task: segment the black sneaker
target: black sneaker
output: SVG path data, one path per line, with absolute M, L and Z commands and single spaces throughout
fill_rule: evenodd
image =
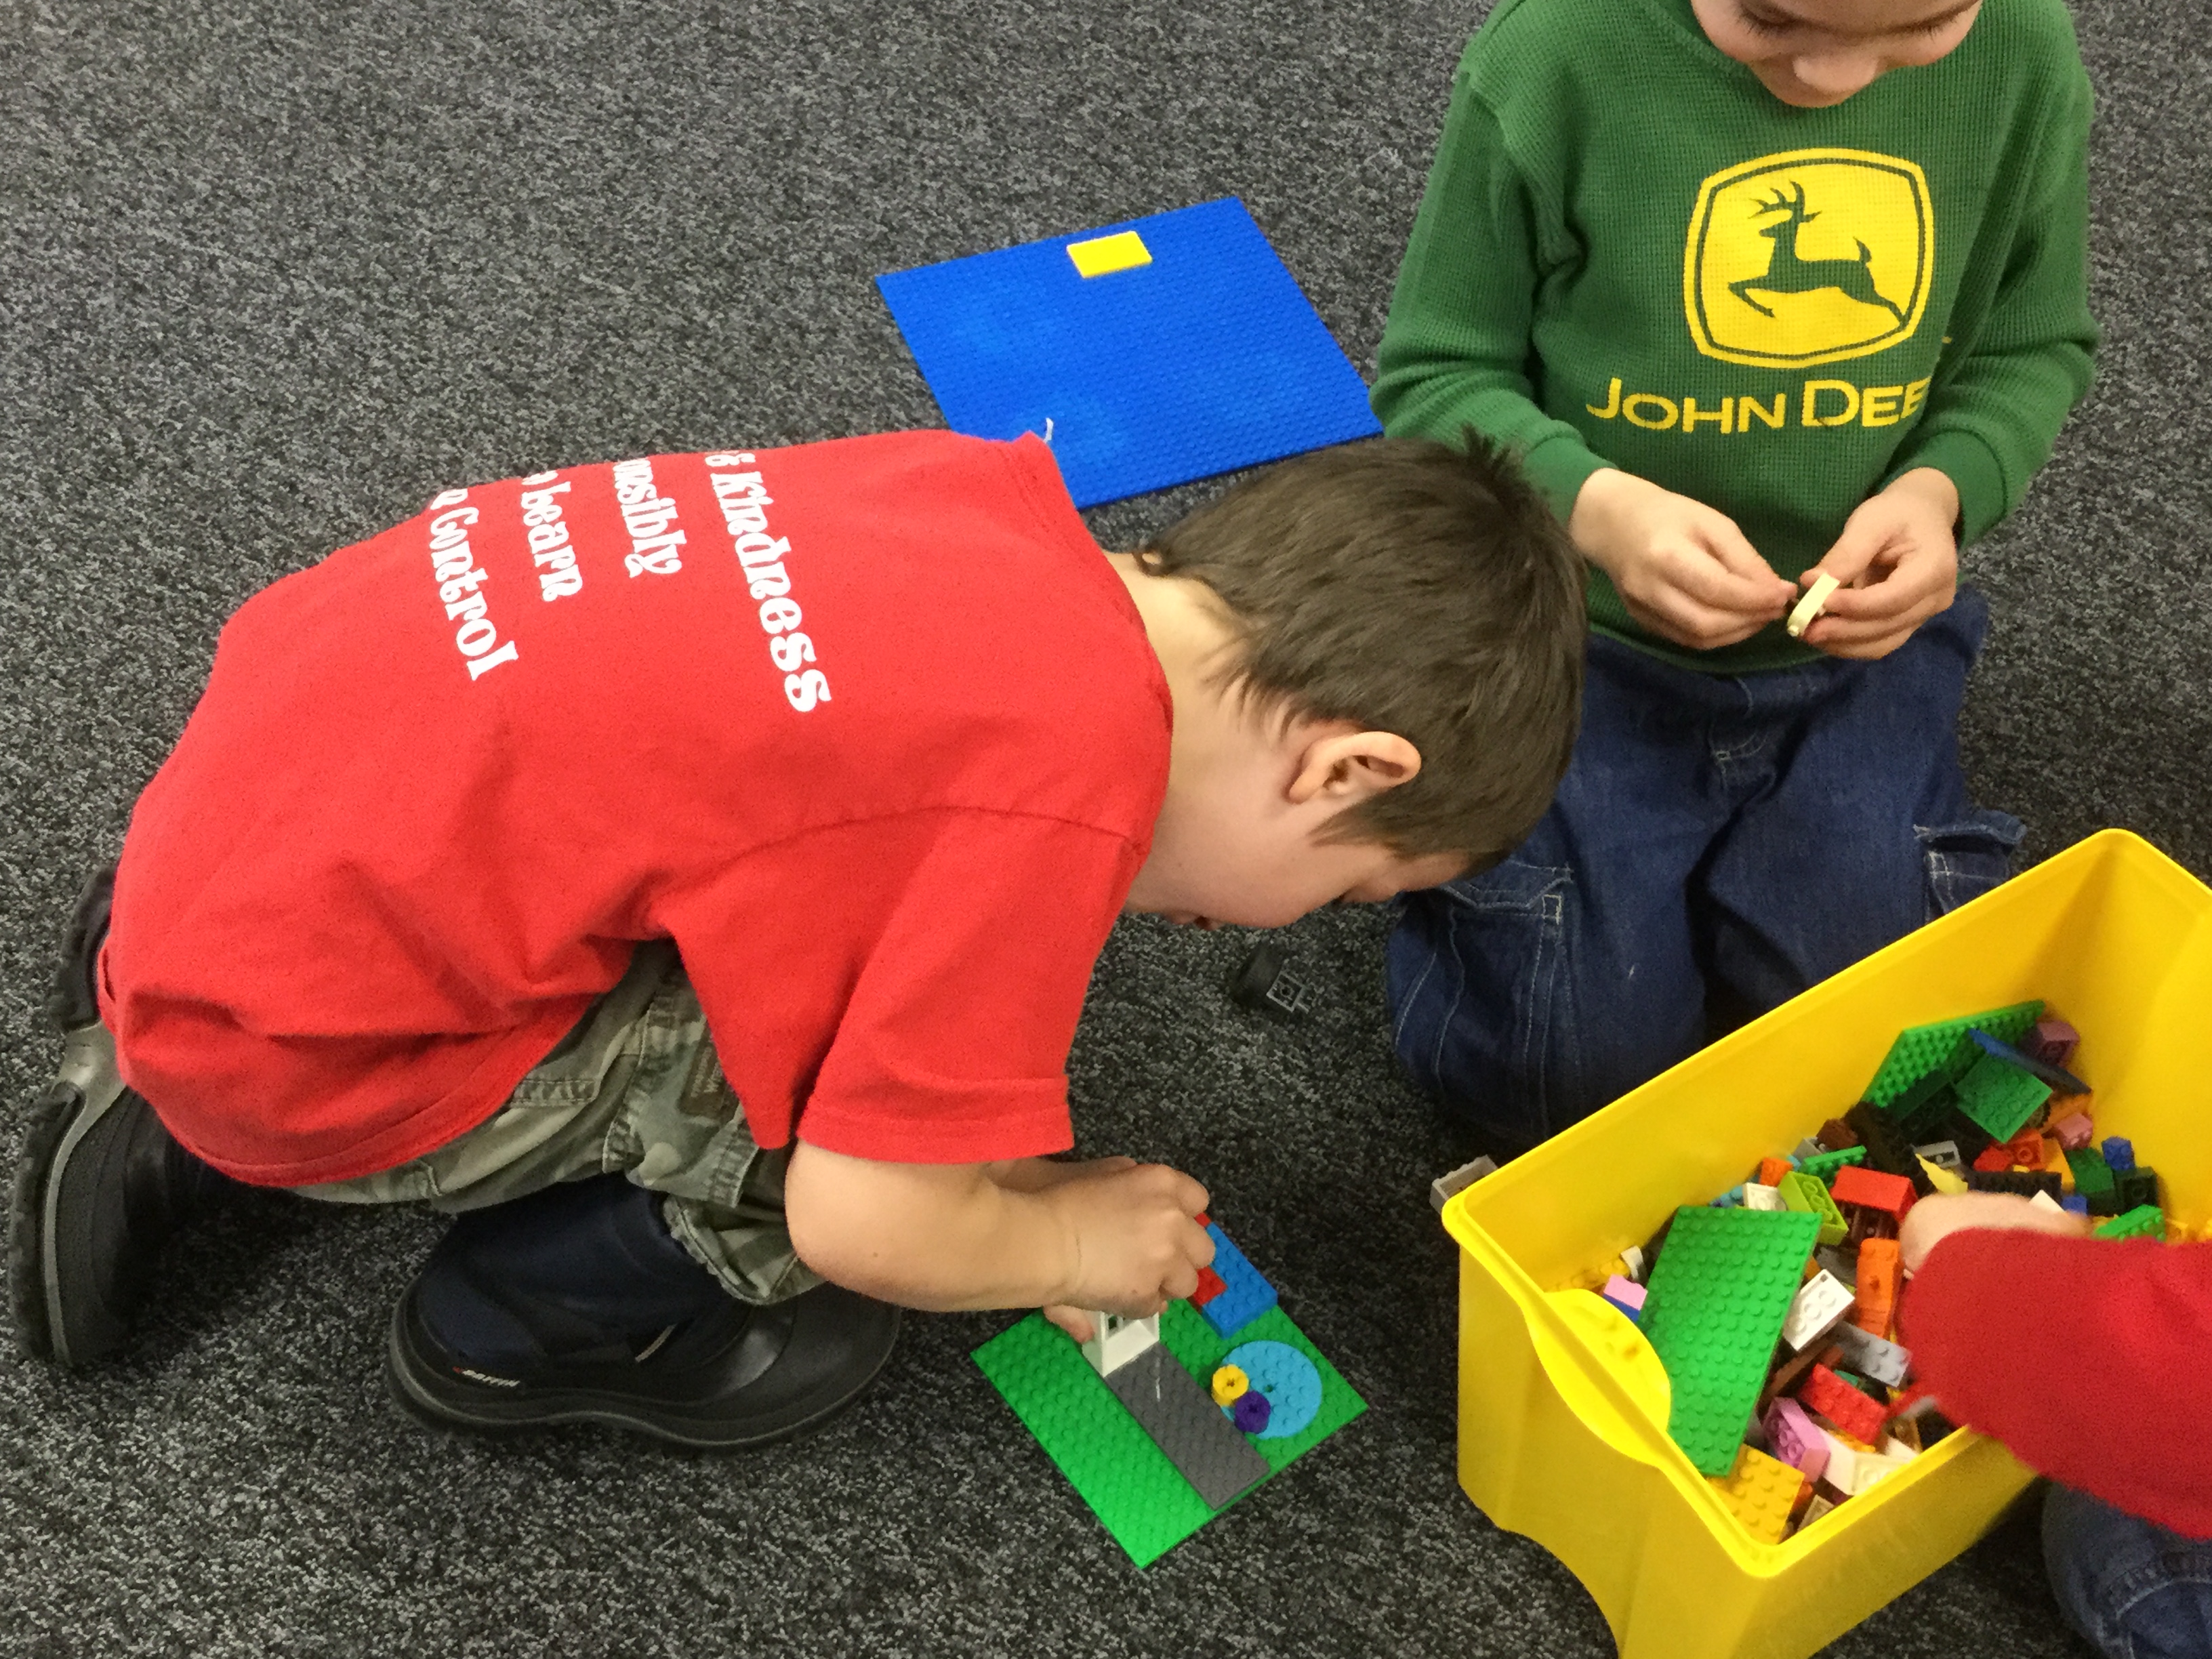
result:
M 574 1423 L 595 1423 L 630 1430 L 689 1449 L 731 1452 L 799 1434 L 823 1423 L 859 1395 L 888 1361 L 899 1328 L 900 1310 L 834 1285 L 823 1285 L 788 1301 L 758 1308 L 726 1298 L 722 1305 L 635 1345 L 615 1345 L 501 1374 L 449 1351 L 427 1329 L 412 1286 L 396 1309 L 387 1349 L 387 1381 L 402 1407 L 438 1426 L 493 1433 Z
M 763 1308 L 734 1301 L 666 1231 L 658 1195 L 607 1175 L 561 1186 L 459 1218 L 396 1308 L 387 1349 L 387 1380 L 403 1407 L 439 1426 L 492 1432 L 587 1421 L 629 1429 L 696 1450 L 732 1451 L 796 1434 L 818 1425 L 853 1400 L 883 1368 L 896 1340 L 900 1310 L 830 1285 Z
M 116 1071 L 112 1039 L 99 1020 L 91 975 L 107 924 L 113 872 L 97 873 L 79 900 L 46 1009 L 64 1038 L 64 1056 L 57 1079 L 32 1103 L 30 1127 L 13 1184 L 8 1242 L 9 1292 L 21 1347 L 28 1355 L 78 1367 L 110 1356 L 126 1342 L 157 1251 L 177 1228 L 232 1183 L 184 1150 Z

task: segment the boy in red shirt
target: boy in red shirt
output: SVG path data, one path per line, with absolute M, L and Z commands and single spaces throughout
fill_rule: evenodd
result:
M 2212 1441 L 2203 1430 L 2212 1415 L 2212 1244 L 2088 1239 L 2088 1221 L 2006 1194 L 1931 1196 L 1914 1206 L 1899 1234 L 1903 1264 L 1912 1277 L 1899 1316 L 1920 1376 L 1948 1417 L 2002 1440 L 2018 1458 L 2054 1480 L 2043 1516 L 2045 1553 L 2054 1592 L 2070 1624 L 2111 1659 L 2212 1659 Z
M 903 1307 L 1046 1306 L 1079 1332 L 1088 1308 L 1142 1315 L 1189 1291 L 1210 1255 L 1199 1183 L 1164 1166 L 1048 1161 L 1072 1144 L 1063 1067 L 1095 955 L 1121 911 L 1272 927 L 1331 901 L 1382 899 L 1500 857 L 1540 815 L 1573 741 L 1583 629 L 1575 556 L 1535 495 L 1492 451 L 1394 441 L 1303 458 L 1249 479 L 1133 555 L 1100 552 L 1041 446 L 915 432 L 784 449 L 650 457 L 444 492 L 415 519 L 265 590 L 227 625 L 203 702 L 136 810 L 112 888 L 87 893 L 56 1000 L 69 1053 L 30 1136 L 10 1233 L 15 1313 L 32 1350 L 82 1364 L 123 1341 L 136 1289 L 161 1238 L 228 1178 L 358 1203 L 424 1200 L 459 1217 L 394 1314 L 389 1371 L 404 1404 L 464 1427 L 606 1420 L 699 1447 L 737 1447 L 811 1425 L 853 1395 L 886 1358 Z

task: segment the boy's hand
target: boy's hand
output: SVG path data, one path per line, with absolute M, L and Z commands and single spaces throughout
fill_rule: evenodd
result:
M 1085 1172 L 1056 1182 L 1041 1195 L 1056 1209 L 1069 1236 L 1073 1271 L 1069 1283 L 1043 1308 L 1048 1317 L 1080 1342 L 1092 1335 L 1091 1309 L 1139 1317 L 1159 1313 L 1170 1299 L 1186 1297 L 1196 1288 L 1198 1269 L 1210 1264 L 1215 1252 L 1212 1238 L 1195 1219 L 1209 1202 L 1206 1189 L 1192 1177 L 1165 1166 L 1115 1159 L 1098 1162 L 1122 1168 L 1075 1165 Z
M 1632 617 L 1650 632 L 1692 649 L 1707 650 L 1740 641 L 1784 615 L 1796 594 L 1792 585 L 1777 575 L 1730 519 L 1709 507 L 1613 467 L 1593 473 L 1577 495 L 1567 527 L 1584 555 L 1610 576 Z
M 1899 1233 L 1900 1259 L 1906 1273 L 1916 1272 L 1937 1243 L 1956 1231 L 1970 1229 L 2014 1230 L 2066 1237 L 2084 1237 L 2091 1229 L 2088 1218 L 2062 1211 L 2057 1212 L 2014 1194 L 1993 1193 L 1936 1194 L 1917 1201 L 1907 1215 Z
M 1936 468 L 1917 468 L 1903 475 L 1856 509 L 1829 552 L 1799 580 L 1808 586 L 1823 573 L 1843 583 L 1802 636 L 1805 642 L 1838 657 L 1869 659 L 1885 656 L 1905 641 L 1921 622 L 1950 606 L 1957 586 L 1957 547 L 1953 528 L 1959 514 L 1959 493 L 1948 476 Z

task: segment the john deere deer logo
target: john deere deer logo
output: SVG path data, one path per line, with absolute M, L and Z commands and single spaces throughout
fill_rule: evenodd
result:
M 1723 170 L 1704 181 L 1692 215 L 1684 258 L 1685 304 L 1689 329 L 1700 353 L 1733 362 L 1794 368 L 1866 355 L 1911 338 L 1923 318 L 1933 267 L 1934 227 L 1924 174 L 1911 161 L 1866 152 L 1826 149 L 1769 155 Z

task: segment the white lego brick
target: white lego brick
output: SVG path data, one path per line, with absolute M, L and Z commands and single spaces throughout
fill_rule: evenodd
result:
M 1787 1206 L 1778 1188 L 1754 1182 L 1747 1182 L 1745 1186 L 1743 1207 L 1747 1210 L 1764 1211 L 1784 1211 Z
M 1085 1357 L 1102 1377 L 1107 1376 L 1159 1342 L 1158 1316 L 1133 1319 L 1091 1310 L 1094 1329 L 1093 1338 L 1081 1346 Z
M 1855 1304 L 1855 1293 L 1824 1269 L 1801 1286 L 1790 1305 L 1782 1329 L 1783 1338 L 1793 1352 L 1802 1352 L 1808 1345 L 1836 1328 L 1850 1312 Z
M 1440 1212 L 1451 1197 L 1498 1169 L 1495 1160 L 1485 1155 L 1436 1178 L 1431 1183 L 1431 1196 L 1433 1207 Z

